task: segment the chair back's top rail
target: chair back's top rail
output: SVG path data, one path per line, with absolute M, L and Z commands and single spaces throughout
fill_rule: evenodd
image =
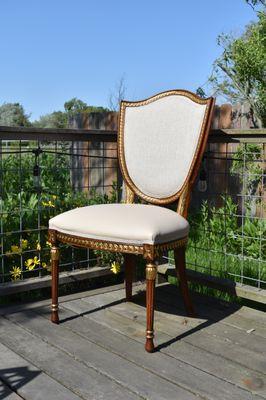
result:
M 20 127 L 0 126 L 0 140 L 29 140 L 52 141 L 88 141 L 88 140 L 96 142 L 117 142 L 117 130 L 86 129 L 65 129 L 25 127 Z M 209 142 L 215 143 L 220 142 L 255 142 L 266 143 L 266 129 L 256 129 L 212 129 L 209 136 Z

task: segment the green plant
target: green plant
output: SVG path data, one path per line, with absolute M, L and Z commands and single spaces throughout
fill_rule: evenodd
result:
M 253 278 L 255 283 L 258 276 L 258 271 L 260 270 L 260 276 L 262 280 L 266 278 L 266 272 L 262 260 L 266 260 L 266 224 L 265 220 L 252 217 L 248 212 L 240 221 L 237 215 L 237 205 L 233 202 L 231 197 L 227 196 L 222 198 L 223 202 L 223 206 L 218 209 L 214 207 L 209 208 L 207 202 L 203 202 L 200 211 L 191 214 L 190 219 L 191 228 L 189 244 L 187 252 L 187 260 L 189 267 L 199 269 L 203 272 L 209 272 L 220 277 L 228 277 L 228 274 L 241 275 Z M 246 281 L 251 284 L 251 280 Z
M 73 192 L 71 185 L 71 175 L 70 160 L 65 143 L 58 143 L 59 154 L 53 154 L 53 148 L 49 142 L 42 143 L 41 151 L 36 152 L 36 144 L 29 142 L 18 157 L 15 152 L 2 157 L 0 212 L 2 231 L 2 252 L 4 259 L 4 266 L 5 280 L 11 279 L 15 280 L 25 277 L 36 276 L 36 273 L 44 275 L 49 272 L 50 257 L 49 252 L 49 243 L 47 243 L 47 230 L 49 219 L 56 214 L 78 207 L 95 204 L 108 203 L 117 201 L 117 189 L 114 184 L 110 195 L 100 195 L 94 190 L 87 192 Z M 63 245 L 61 255 L 62 263 L 66 264 L 65 269 L 71 268 L 69 262 L 72 258 L 72 250 Z M 77 267 L 82 261 L 87 259 L 86 249 L 75 249 L 75 260 Z M 38 163 L 38 181 L 34 180 L 34 166 Z M 17 151 L 15 143 L 8 150 Z M 100 253 L 96 256 L 101 261 L 104 253 Z
M 222 55 L 214 62 L 214 69 L 210 80 L 217 92 L 223 95 L 231 101 L 243 103 L 245 100 L 249 103 L 251 110 L 250 115 L 253 120 L 254 126 L 265 126 L 266 120 L 266 105 L 265 82 L 265 58 L 266 39 L 265 35 L 266 25 L 266 15 L 264 10 L 257 13 L 258 19 L 246 27 L 245 31 L 240 37 L 236 38 L 231 35 L 225 34 L 219 35 L 217 42 L 222 47 L 223 51 Z

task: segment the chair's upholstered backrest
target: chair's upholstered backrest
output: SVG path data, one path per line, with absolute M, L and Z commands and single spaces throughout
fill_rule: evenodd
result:
M 126 182 L 135 193 L 147 201 L 154 203 L 158 200 L 175 200 L 178 196 L 193 171 L 197 158 L 201 152 L 206 133 L 210 111 L 213 99 L 202 99 L 187 91 L 175 90 L 169 92 L 165 92 L 140 102 L 122 102 L 120 112 L 119 137 L 119 156 L 121 168 Z

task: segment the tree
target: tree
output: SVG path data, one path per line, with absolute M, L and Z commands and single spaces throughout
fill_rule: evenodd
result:
M 255 9 L 255 7 L 258 6 L 264 6 L 265 8 L 266 4 L 266 1 L 264 0 L 245 0 L 247 4 L 249 4 L 253 9 L 254 11 Z
M 202 87 L 198 87 L 196 90 L 196 93 L 199 97 L 206 98 L 206 94 L 203 88 Z
M 125 80 L 124 76 L 122 76 L 117 83 L 114 89 L 110 94 L 109 99 L 109 107 L 111 111 L 118 111 L 119 109 L 121 100 L 125 98 L 126 90 Z
M 65 102 L 64 105 L 65 112 L 69 114 L 75 114 L 86 110 L 88 106 L 87 103 L 86 103 L 81 100 L 74 97 L 68 101 Z
M 105 112 L 109 111 L 107 108 L 94 106 L 90 106 L 86 103 L 81 100 L 76 98 L 73 98 L 68 101 L 64 103 L 64 109 L 68 116 L 72 116 L 78 113 L 87 112 L 85 113 L 94 112 Z
M 69 118 L 79 113 L 101 112 L 105 112 L 109 111 L 108 109 L 103 107 L 89 106 L 88 104 L 77 98 L 73 98 L 64 103 L 64 107 L 65 111 L 55 111 L 50 114 L 46 114 L 42 116 L 36 121 L 32 124 L 37 127 L 44 128 L 67 128 L 68 124 Z
M 246 101 L 250 104 L 251 116 L 255 126 L 266 126 L 266 104 L 265 81 L 266 49 L 266 16 L 264 12 L 260 11 L 257 13 L 258 17 L 258 21 L 247 26 L 245 31 L 239 38 L 235 38 L 230 35 L 223 34 L 218 37 L 218 43 L 223 49 L 223 53 L 214 63 L 214 72 L 210 79 L 217 92 L 223 95 L 233 102 L 242 102 Z M 252 0 L 252 5 L 255 6 L 259 1 Z
M 38 121 L 34 121 L 33 125 L 40 128 L 67 128 L 68 122 L 68 118 L 67 113 L 60 111 L 55 111 L 55 112 L 41 116 Z
M 0 107 L 0 125 L 5 126 L 20 126 L 29 127 L 31 124 L 29 120 L 29 115 L 26 114 L 24 109 L 22 105 L 19 103 L 3 103 Z

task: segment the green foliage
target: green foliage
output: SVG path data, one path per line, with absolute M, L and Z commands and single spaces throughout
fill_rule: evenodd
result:
M 206 98 L 206 94 L 203 88 L 202 87 L 198 87 L 196 90 L 196 93 L 199 97 Z
M 247 26 L 245 31 L 239 38 L 235 38 L 231 35 L 222 34 L 218 38 L 218 43 L 223 49 L 223 54 L 214 62 L 214 72 L 210 80 L 218 93 L 222 94 L 233 102 L 242 102 L 246 101 L 250 104 L 252 116 L 255 124 L 265 126 L 266 122 L 266 104 L 265 81 L 266 49 L 266 16 L 264 12 L 258 12 L 258 21 Z
M 67 128 L 68 124 L 69 118 L 74 116 L 80 113 L 103 112 L 110 111 L 106 108 L 102 107 L 91 106 L 79 99 L 75 97 L 64 103 L 64 111 L 54 111 L 53 113 L 44 115 L 39 118 L 39 120 L 33 121 L 33 125 L 40 128 Z
M 3 157 L 1 172 L 2 190 L 0 204 L 0 215 L 3 232 L 3 245 L 5 273 L 9 275 L 14 269 L 18 269 L 18 279 L 26 272 L 25 277 L 36 276 L 37 271 L 45 275 L 50 263 L 49 247 L 47 243 L 47 230 L 49 219 L 55 215 L 73 208 L 96 204 L 103 204 L 117 201 L 117 192 L 114 184 L 113 191 L 109 196 L 99 194 L 94 190 L 87 192 L 73 192 L 71 185 L 71 176 L 70 159 L 68 155 L 60 154 L 55 155 L 45 151 L 39 154 L 38 162 L 40 169 L 39 181 L 37 187 L 33 177 L 33 168 L 36 161 L 35 154 L 29 150 L 29 153 L 24 153 L 21 157 L 11 154 Z M 71 249 L 63 246 L 61 254 L 63 263 L 69 263 L 72 257 Z M 75 252 L 75 259 L 77 263 L 87 258 L 86 250 L 78 249 Z M 107 261 L 113 261 L 113 257 L 107 255 L 103 252 L 98 252 L 97 257 L 100 265 Z M 36 257 L 32 270 L 27 269 L 26 262 L 33 259 Z M 119 261 L 122 257 L 118 255 L 114 260 Z M 21 237 L 19 231 L 24 231 Z M 48 144 L 48 152 L 50 148 Z
M 251 278 L 257 279 L 259 268 L 261 269 L 261 279 L 266 279 L 266 271 L 261 267 L 260 260 L 265 260 L 266 256 L 266 220 L 251 217 L 248 213 L 240 219 L 237 215 L 237 205 L 233 202 L 231 196 L 223 197 L 223 206 L 218 209 L 214 207 L 209 208 L 207 202 L 203 202 L 200 211 L 191 215 L 189 219 L 191 224 L 190 239 L 187 254 L 187 260 L 190 268 L 202 268 L 203 273 L 210 270 L 212 274 L 222 277 L 228 277 L 228 273 L 237 274 L 243 274 Z M 248 284 L 252 283 L 249 279 Z
M 17 127 L 18 126 L 27 127 L 31 125 L 31 124 L 29 120 L 29 115 L 26 114 L 24 109 L 22 105 L 18 103 L 5 103 L 0 106 L 0 125 L 5 126 L 13 126 Z
M 68 122 L 68 118 L 67 113 L 60 111 L 55 111 L 55 112 L 41 116 L 38 120 L 33 123 L 34 126 L 41 128 L 54 128 L 58 129 L 63 128 L 61 129 L 67 128 Z
M 249 4 L 254 10 L 256 6 L 264 6 L 265 8 L 266 4 L 265 0 L 245 0 L 247 4 Z
M 9 196 L 12 196 L 18 192 L 18 188 L 22 188 L 25 193 L 31 193 L 35 191 L 33 177 L 33 169 L 35 162 L 34 154 L 29 152 L 29 154 L 24 154 L 21 158 L 10 154 L 2 158 L 1 178 L 3 183 L 2 188 L 2 197 L 5 198 Z M 70 177 L 69 170 L 70 166 L 68 157 L 60 154 L 55 158 L 53 154 L 46 153 L 42 153 L 39 161 L 40 167 L 40 179 L 42 186 L 42 192 L 54 193 L 58 192 L 63 193 L 68 193 L 70 189 Z
M 93 112 L 105 112 L 109 111 L 109 110 L 103 107 L 90 106 L 86 103 L 81 100 L 76 98 L 73 98 L 68 101 L 64 103 L 64 109 L 68 116 L 71 116 L 84 112 L 88 113 Z
M 261 162 L 259 162 L 262 156 L 261 151 L 262 151 L 260 146 L 256 144 L 247 144 L 243 145 L 239 145 L 235 152 L 234 159 L 230 168 L 230 172 L 238 175 L 242 184 L 245 189 L 244 195 L 251 195 L 256 193 L 262 178 Z
M 94 253 L 96 255 L 97 259 L 97 264 L 100 266 L 112 265 L 110 264 L 115 261 L 119 263 L 121 265 L 123 262 L 123 255 L 120 253 L 116 253 L 112 252 L 95 250 Z

